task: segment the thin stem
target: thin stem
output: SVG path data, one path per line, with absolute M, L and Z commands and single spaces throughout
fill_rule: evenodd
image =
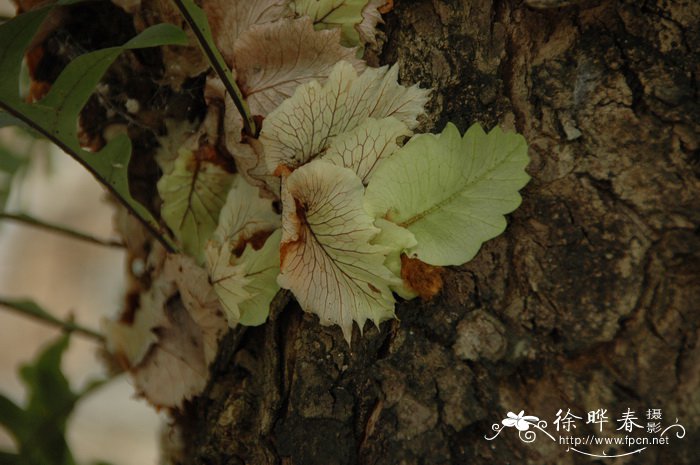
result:
M 215 71 L 222 81 L 233 101 L 243 120 L 244 132 L 251 137 L 256 137 L 256 126 L 249 109 L 246 101 L 242 93 L 233 78 L 220 53 L 214 44 L 209 44 L 209 41 L 204 32 L 195 19 L 187 5 L 181 0 L 173 0 L 198 40 L 200 47 L 204 52 Z M 202 19 L 206 22 L 206 14 L 192 1 L 192 8 L 199 9 L 202 15 Z
M 105 343 L 105 337 L 100 333 L 91 329 L 82 326 L 70 319 L 64 320 L 58 318 L 50 314 L 33 302 L 26 300 L 16 300 L 0 297 L 0 306 L 4 307 L 17 313 L 37 320 L 61 329 L 65 332 L 74 332 L 94 340 L 100 343 Z
M 55 233 L 94 244 L 110 247 L 121 248 L 126 247 L 122 242 L 114 240 L 105 240 L 82 232 L 76 231 L 64 226 L 50 223 L 28 215 L 20 213 L 12 213 L 0 212 L 0 220 L 10 220 L 49 231 Z
M 146 228 L 163 246 L 168 252 L 173 253 L 177 252 L 176 246 L 152 224 L 145 218 L 137 212 L 130 202 L 123 198 L 114 186 L 109 182 L 92 166 L 52 132 L 47 130 L 20 111 L 0 99 L 0 108 L 21 121 L 38 133 L 42 135 L 53 143 L 79 163 L 85 168 L 132 214 L 143 224 Z

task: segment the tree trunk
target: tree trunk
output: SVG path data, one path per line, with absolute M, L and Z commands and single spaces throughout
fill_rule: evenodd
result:
M 634 457 L 634 463 L 693 464 L 700 458 L 700 312 L 700 248 L 699 143 L 700 3 L 691 0 L 557 1 L 399 1 L 385 18 L 387 39 L 379 58 L 380 63 L 401 63 L 401 81 L 434 88 L 426 129 L 440 130 L 450 120 L 463 130 L 476 121 L 490 127 L 499 124 L 523 133 L 530 146 L 532 180 L 504 235 L 486 244 L 472 262 L 446 270 L 443 291 L 430 302 L 411 301 L 397 305 L 398 320 L 370 328 L 348 348 L 338 327 L 324 328 L 292 302 L 276 309 L 267 325 L 249 329 L 239 340 L 227 339 L 206 395 L 196 400 L 177 421 L 184 445 L 183 464 L 384 464 L 589 463 L 591 459 L 539 434 L 535 443 L 523 443 L 514 428 L 487 441 L 507 412 L 524 411 L 548 421 L 547 431 L 558 437 L 553 421 L 559 408 L 579 416 L 577 434 L 584 437 L 588 410 L 607 409 L 606 433 L 615 434 L 622 414 L 630 408 L 645 427 L 647 409 L 662 409 L 664 427 L 677 421 L 687 429 L 683 440 L 670 433 L 670 445 L 649 447 Z M 636 449 L 624 446 L 608 450 L 609 456 Z M 606 448 L 579 448 L 599 453 Z
M 473 122 L 516 129 L 530 144 L 530 181 L 504 235 L 486 244 L 472 262 L 445 270 L 443 290 L 429 302 L 413 301 L 397 304 L 398 320 L 367 328 L 348 347 L 338 327 L 324 327 L 284 296 L 276 301 L 269 323 L 229 334 L 223 341 L 207 392 L 188 405 L 164 435 L 166 462 L 176 464 L 292 464 L 296 465 L 383 464 L 590 463 L 590 458 L 559 442 L 559 435 L 585 437 L 598 429 L 586 423 L 588 411 L 608 410 L 603 436 L 621 435 L 622 414 L 630 408 L 645 428 L 648 409 L 661 409 L 663 428 L 677 422 L 685 427 L 685 438 L 668 431 L 669 445 L 650 446 L 631 457 L 635 464 L 693 464 L 700 458 L 700 250 L 700 149 L 700 2 L 693 0 L 420 0 L 398 1 L 385 17 L 386 42 L 372 57 L 376 64 L 400 62 L 402 83 L 434 88 L 424 129 L 440 131 L 451 120 L 463 131 Z M 496 429 L 508 412 L 522 412 L 546 420 L 554 441 L 535 428 L 536 440 L 526 444 L 515 428 Z M 157 170 L 152 162 L 136 163 L 134 181 L 140 198 L 153 197 Z M 555 430 L 558 410 L 581 416 L 571 433 Z M 589 453 L 623 454 L 640 447 L 575 447 Z M 628 463 L 627 459 L 604 459 L 599 463 Z

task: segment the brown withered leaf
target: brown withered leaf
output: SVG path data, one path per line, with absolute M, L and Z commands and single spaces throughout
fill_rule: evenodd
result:
M 171 254 L 166 258 L 164 270 L 165 275 L 175 281 L 183 303 L 190 316 L 201 331 L 205 362 L 207 366 L 215 359 L 218 349 L 218 343 L 229 327 L 225 318 L 218 298 L 213 287 L 209 282 L 207 273 L 203 268 L 199 267 L 191 257 L 180 254 Z
M 154 405 L 160 407 L 179 408 L 187 400 L 200 393 L 205 386 L 209 376 L 208 368 L 218 352 L 218 342 L 228 328 L 216 295 L 204 270 L 196 265 L 192 258 L 182 255 L 168 255 L 156 269 L 160 270 L 150 289 L 141 294 L 139 306 L 132 321 L 108 321 L 105 326 L 109 349 L 133 376 L 136 390 Z
M 184 401 L 192 398 L 203 390 L 208 379 L 208 365 L 205 360 L 202 331 L 185 308 L 183 302 L 178 299 L 173 299 L 168 302 L 163 310 L 165 314 L 165 323 L 153 330 L 159 340 L 145 356 L 141 364 L 131 369 L 137 391 L 156 407 L 181 407 Z
M 342 60 L 351 63 L 358 72 L 364 70 L 364 63 L 356 57 L 356 49 L 340 46 L 340 30 L 335 29 L 315 31 L 310 18 L 306 17 L 300 19 L 280 21 L 260 26 L 254 26 L 240 36 L 234 45 L 235 65 L 239 83 L 253 114 L 265 116 L 280 105 L 283 101 L 291 96 L 299 85 L 315 80 L 325 80 L 337 62 Z
M 382 8 L 388 3 L 384 0 L 370 0 L 362 11 L 362 21 L 356 27 L 362 43 L 374 45 L 376 44 L 377 25 L 383 22 L 381 15 L 380 8 Z
M 442 276 L 444 269 L 443 267 L 430 265 L 417 259 L 410 258 L 404 254 L 401 257 L 401 277 L 406 285 L 417 293 L 424 300 L 430 300 L 443 288 L 443 280 Z
M 227 63 L 232 66 L 234 62 L 234 45 L 239 37 L 254 25 L 260 25 L 269 23 L 292 16 L 292 12 L 288 6 L 288 0 L 205 0 L 202 6 L 207 15 L 215 42 Z

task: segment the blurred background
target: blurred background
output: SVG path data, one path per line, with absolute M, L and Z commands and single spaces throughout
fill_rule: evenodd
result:
M 125 257 L 122 249 L 95 245 L 3 219 L 0 223 L 0 298 L 29 298 L 59 317 L 73 316 L 80 325 L 99 330 L 101 319 L 115 315 L 121 307 L 125 285 L 124 272 Z M 0 187 L 10 187 L 5 211 L 26 213 L 51 223 L 56 223 L 102 238 L 114 238 L 111 207 L 105 200 L 105 192 L 90 175 L 67 155 L 12 128 L 0 129 L 0 149 L 31 157 L 31 162 L 12 177 L 11 186 L 7 174 L 0 173 Z M 157 439 L 160 419 L 157 413 L 143 401 L 136 399 L 128 378 L 121 376 L 81 401 L 68 426 L 68 440 L 79 465 L 103 460 L 115 465 L 157 464 Z M 17 375 L 18 366 L 32 360 L 44 345 L 57 339 L 61 331 L 0 307 L 0 392 L 20 405 L 24 402 L 26 392 Z M 105 377 L 105 371 L 97 355 L 97 343 L 74 334 L 63 362 L 63 371 L 75 391 L 91 379 Z M 0 427 L 0 450 L 14 449 L 11 438 Z

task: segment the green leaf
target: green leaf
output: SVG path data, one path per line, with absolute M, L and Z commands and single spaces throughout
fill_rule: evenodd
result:
M 5 112 L 0 111 L 0 129 L 6 127 L 13 126 L 18 127 L 25 130 L 32 130 L 26 123 L 19 119 Z
M 17 454 L 5 452 L 0 453 L 0 463 L 20 463 L 24 465 L 76 465 L 65 438 L 66 425 L 69 417 L 80 397 L 103 382 L 92 382 L 85 391 L 78 393 L 73 392 L 61 370 L 60 364 L 69 342 L 69 335 L 64 335 L 44 349 L 33 362 L 20 368 L 21 378 L 28 391 L 28 400 L 24 408 L 18 406 L 3 396 L 0 396 L 0 422 L 14 437 L 18 450 Z
M 117 136 L 96 154 L 81 149 L 77 136 L 77 121 L 80 112 L 105 72 L 118 55 L 126 50 L 172 44 L 186 44 L 186 34 L 170 24 L 160 24 L 147 29 L 123 45 L 87 53 L 71 61 L 59 76 L 46 97 L 36 104 L 25 103 L 19 96 L 19 79 L 22 56 L 34 33 L 48 12 L 48 9 L 40 9 L 19 16 L 0 26 L 0 72 L 0 108 L 56 144 L 85 167 L 104 185 L 162 241 L 167 248 L 174 249 L 161 231 L 158 223 L 147 209 L 131 196 L 128 184 L 128 167 L 131 151 L 131 143 L 125 135 Z
M 19 156 L 7 147 L 3 145 L 0 145 L 0 171 L 5 173 L 12 174 L 16 173 L 22 166 L 26 165 L 27 161 L 24 157 Z
M 256 126 L 253 120 L 246 102 L 232 75 L 228 66 L 217 47 L 212 34 L 210 26 L 205 13 L 193 0 L 173 0 L 194 33 L 202 50 L 205 54 L 213 68 L 223 83 L 237 108 L 243 119 L 243 125 L 247 134 L 254 136 L 256 133 Z
M 20 407 L 0 394 L 0 423 L 14 438 L 19 453 L 0 452 L 0 463 L 20 463 L 24 465 L 76 465 L 65 438 L 67 422 L 76 404 L 80 398 L 103 384 L 103 380 L 90 382 L 80 393 L 73 392 L 61 369 L 61 362 L 69 343 L 69 335 L 64 335 L 44 349 L 32 363 L 21 366 L 20 377 L 27 389 L 27 401 L 25 407 Z
M 251 296 L 239 303 L 240 315 L 239 324 L 250 326 L 255 326 L 263 324 L 269 315 L 271 303 L 280 288 L 277 281 L 280 270 L 280 253 L 281 229 L 277 229 L 268 239 L 260 250 L 254 250 L 249 244 L 238 262 L 244 269 L 244 275 L 248 282 L 244 287 L 245 291 Z
M 292 97 L 286 100 L 265 119 L 260 138 L 264 148 L 265 163 L 270 174 L 274 173 L 279 166 L 297 167 L 315 158 L 332 145 L 333 139 L 343 133 L 352 131 L 371 118 L 379 119 L 393 117 L 411 129 L 416 127 L 418 116 L 424 112 L 424 105 L 427 101 L 428 91 L 414 86 L 406 88 L 397 83 L 398 67 L 367 68 L 360 76 L 350 63 L 340 61 L 335 67 L 324 84 L 314 81 L 299 86 Z
M 267 319 L 270 309 L 270 305 L 279 288 L 277 278 L 280 268 L 280 258 L 279 249 L 282 230 L 278 229 L 267 239 L 261 249 L 255 250 L 249 243 L 240 258 L 231 257 L 231 252 L 224 247 L 220 247 L 208 249 L 209 255 L 208 259 L 210 278 L 224 310 L 230 326 L 237 324 L 248 326 L 257 326 L 263 324 Z
M 24 413 L 22 409 L 4 395 L 0 394 L 0 425 L 2 426 L 17 439 L 21 437 L 22 433 L 26 429 Z
M 518 190 L 525 186 L 530 178 L 524 170 L 529 161 L 525 139 L 520 134 L 506 133 L 496 126 L 487 136 L 478 124 L 473 125 L 462 138 L 454 125 L 450 123 L 440 135 L 424 134 L 415 136 L 376 170 L 366 190 L 365 207 L 376 218 L 385 218 L 411 231 L 417 240 L 417 245 L 409 249 L 408 253 L 426 263 L 439 266 L 463 264 L 474 257 L 482 243 L 502 233 L 507 225 L 504 215 L 513 211 L 520 205 L 521 199 Z
M 350 169 L 334 165 L 323 160 L 316 160 L 299 168 L 283 179 L 282 190 L 283 214 L 283 233 L 281 247 L 281 273 L 278 280 L 281 287 L 291 290 L 304 310 L 318 315 L 322 325 L 339 324 L 346 340 L 351 341 L 353 321 L 357 322 L 361 332 L 367 318 L 376 324 L 394 317 L 394 298 L 391 291 L 391 286 L 397 286 L 401 283 L 384 264 L 389 248 L 370 243 L 380 231 L 374 225 L 374 219 L 365 212 L 362 202 L 364 187 L 359 177 Z
M 368 3 L 368 0 L 296 0 L 291 3 L 292 8 L 297 15 L 301 16 L 305 15 L 311 17 L 314 23 L 317 28 L 333 28 L 337 27 L 341 29 L 341 43 L 346 46 L 356 46 L 360 44 L 360 34 L 356 28 L 363 20 L 363 10 Z
M 205 245 L 218 223 L 219 214 L 224 204 L 234 176 L 214 163 L 199 160 L 191 150 L 181 149 L 172 172 L 164 175 L 157 184 L 159 194 L 163 200 L 161 211 L 162 217 L 178 239 L 186 253 L 201 261 Z

